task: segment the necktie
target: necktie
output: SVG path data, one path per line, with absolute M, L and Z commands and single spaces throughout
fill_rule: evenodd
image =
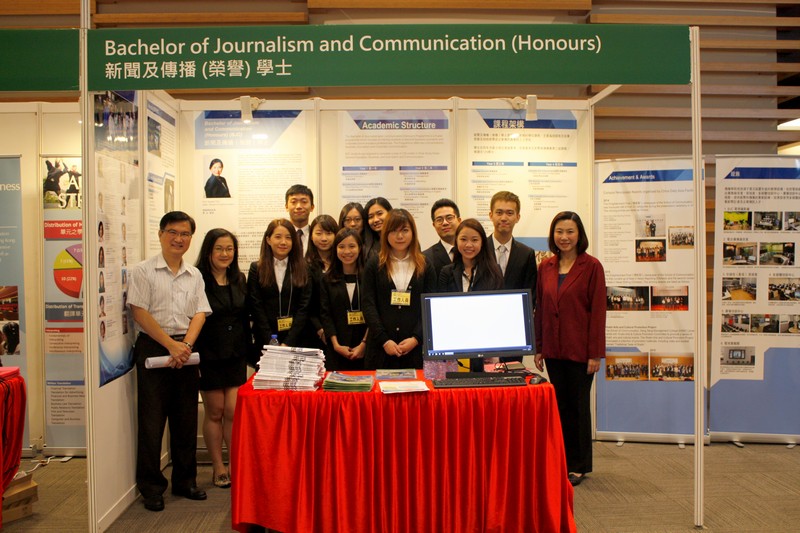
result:
M 449 258 L 451 263 L 453 262 L 455 253 L 455 247 L 454 247 L 450 249 L 449 254 Z
M 305 249 L 304 242 L 304 232 L 301 228 L 298 232 L 300 242 L 301 252 Z
M 498 264 L 502 272 L 504 276 L 505 274 L 508 258 L 507 250 L 506 246 L 502 244 L 498 246 L 498 255 L 497 253 Z

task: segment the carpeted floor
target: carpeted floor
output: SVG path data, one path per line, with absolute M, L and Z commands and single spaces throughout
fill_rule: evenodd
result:
M 594 446 L 595 471 L 575 490 L 575 515 L 579 532 L 606 533 L 686 533 L 694 531 L 693 448 L 668 445 L 627 443 L 620 447 L 613 443 L 597 442 Z M 743 449 L 724 442 L 705 447 L 705 506 L 704 523 L 707 531 L 745 533 L 754 532 L 799 531 L 800 525 L 800 447 L 790 449 L 783 445 L 748 444 Z M 84 459 L 74 459 L 66 463 L 53 462 L 36 470 L 34 479 L 39 485 L 39 501 L 35 503 L 33 516 L 5 525 L 3 530 L 9 532 L 87 532 L 86 463 Z M 148 512 L 138 500 L 107 531 L 124 533 L 144 531 L 197 532 L 231 532 L 230 491 L 211 487 L 211 468 L 201 464 L 197 483 L 208 491 L 209 499 L 202 503 L 166 495 L 166 511 L 158 513 Z M 35 464 L 26 462 L 22 467 L 29 471 Z

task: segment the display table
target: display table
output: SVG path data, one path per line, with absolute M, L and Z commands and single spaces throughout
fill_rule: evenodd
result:
M 568 481 L 561 430 L 554 390 L 550 384 L 521 387 L 434 390 L 424 393 L 382 395 L 377 386 L 369 393 L 255 391 L 250 381 L 239 389 L 232 438 L 232 520 L 234 529 L 245 532 L 251 523 L 284 532 L 446 532 L 575 531 L 572 488 Z

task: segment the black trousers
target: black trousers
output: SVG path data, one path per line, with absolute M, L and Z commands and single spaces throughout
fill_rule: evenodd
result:
M 546 359 L 546 365 L 549 378 L 555 389 L 565 448 L 567 466 L 568 472 L 583 473 L 588 473 L 592 471 L 592 441 L 590 399 L 590 395 L 594 374 L 587 374 L 587 364 L 563 359 Z
M 157 369 L 145 369 L 146 357 L 168 355 L 167 350 L 147 335 L 139 334 L 134 350 L 137 372 L 138 402 L 138 440 L 136 475 L 137 488 L 145 499 L 165 493 L 168 483 L 161 471 L 160 456 L 165 423 L 169 421 L 170 437 L 170 451 L 172 462 L 172 491 L 186 490 L 195 484 L 197 471 L 196 454 L 199 374 L 197 365 L 185 366 L 180 369 L 167 368 Z

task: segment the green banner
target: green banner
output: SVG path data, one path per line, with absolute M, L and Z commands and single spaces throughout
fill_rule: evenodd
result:
M 79 31 L 72 29 L 60 30 L 0 30 L 0 76 L 4 82 L 0 86 L 0 91 L 79 91 Z
M 690 80 L 690 53 L 689 30 L 687 26 L 469 24 L 461 25 L 351 25 L 128 29 L 101 29 L 88 31 L 89 90 L 190 89 L 251 87 L 548 84 L 687 84 Z

